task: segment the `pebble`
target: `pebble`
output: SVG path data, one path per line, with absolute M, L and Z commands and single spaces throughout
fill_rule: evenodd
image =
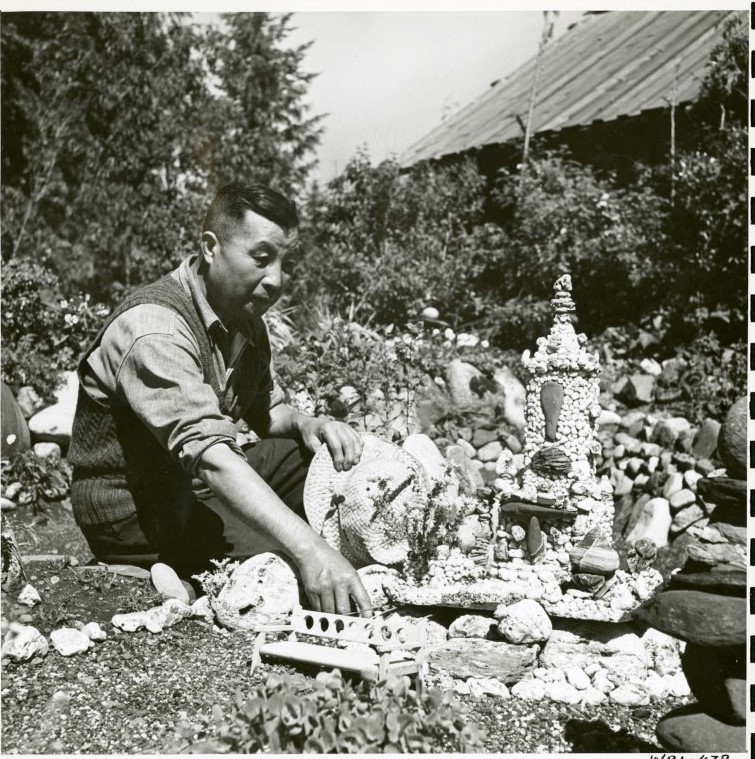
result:
M 49 649 L 48 642 L 38 629 L 32 626 L 11 622 L 9 631 L 4 638 L 1 653 L 2 657 L 26 662 L 36 656 L 45 656 Z
M 41 598 L 37 590 L 32 585 L 27 583 L 22 589 L 17 599 L 18 603 L 30 607 L 32 607 L 41 602 Z
M 100 626 L 97 622 L 89 622 L 82 627 L 81 631 L 92 641 L 101 641 L 107 639 L 107 634 Z
M 676 511 L 684 508 L 696 502 L 696 495 L 691 489 L 683 488 L 672 494 L 669 498 L 669 504 L 672 510 Z
M 469 678 L 475 680 L 476 683 L 480 688 L 483 694 L 507 699 L 511 697 L 510 691 L 506 685 L 495 678 Z
M 597 705 L 606 701 L 608 697 L 604 692 L 592 687 L 590 687 L 581 692 L 581 703 L 588 705 Z
M 691 490 L 695 491 L 699 480 L 704 476 L 698 472 L 694 470 L 687 470 L 683 475 L 684 482 L 687 487 Z
M 670 675 L 664 675 L 662 678 L 668 694 L 677 697 L 682 697 L 690 695 L 690 689 L 683 672 L 680 671 Z

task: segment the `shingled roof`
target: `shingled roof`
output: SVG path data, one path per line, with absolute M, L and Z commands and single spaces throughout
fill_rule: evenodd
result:
M 722 21 L 729 11 L 642 11 L 587 14 L 567 32 L 546 47 L 533 117 L 533 133 L 551 132 L 634 116 L 649 110 L 669 107 L 676 86 L 676 104 L 693 100 L 698 93 L 710 51 L 722 38 Z M 404 167 L 426 159 L 435 159 L 522 137 L 536 61 L 534 57 L 506 77 L 495 83 L 481 96 L 439 125 L 405 152 L 399 160 Z

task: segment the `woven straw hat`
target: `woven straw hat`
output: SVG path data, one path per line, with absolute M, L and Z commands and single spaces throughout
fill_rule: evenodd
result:
M 405 559 L 408 552 L 407 527 L 413 519 L 419 519 L 428 503 L 428 478 L 422 466 L 416 458 L 398 446 L 371 435 L 363 435 L 364 448 L 359 463 L 348 471 L 336 472 L 327 445 L 322 445 L 311 462 L 304 489 L 304 508 L 309 523 L 325 540 L 356 567 L 377 563 L 394 564 Z

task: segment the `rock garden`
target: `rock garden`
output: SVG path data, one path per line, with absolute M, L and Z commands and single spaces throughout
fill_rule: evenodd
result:
M 65 457 L 76 391 L 72 373 L 52 406 L 40 409 L 31 389 L 12 396 L 4 385 L 3 441 L 8 450 L 3 479 L 3 741 L 7 753 L 236 750 L 278 746 L 280 750 L 359 750 L 564 751 L 745 750 L 746 401 L 736 402 L 721 421 L 709 418 L 696 425 L 653 401 L 665 378 L 680 370 L 679 361 L 644 361 L 611 380 L 603 374 L 600 357 L 574 329 L 570 278 L 564 275 L 553 288 L 551 329 L 514 369 L 500 366 L 489 376 L 461 357 L 409 393 L 364 397 L 351 385 L 338 389 L 349 419 L 367 434 L 367 451 L 401 450 L 377 466 L 383 512 L 372 513 L 368 539 L 354 549 L 358 509 L 340 511 L 338 545 L 359 569 L 382 623 L 406 626 L 421 635 L 420 691 L 392 675 L 387 687 L 316 666 L 317 659 L 297 663 L 255 654 L 259 633 L 278 639 L 302 603 L 297 579 L 283 558 L 267 554 L 242 563 L 220 562 L 216 570 L 182 584 L 169 568 L 96 564 L 69 514 Z M 312 502 L 351 491 L 375 477 L 368 471 L 336 483 L 325 448 L 315 457 L 307 487 Z M 350 705 L 347 723 L 365 716 L 360 731 L 299 714 L 310 699 Z M 402 478 L 406 464 L 419 475 L 416 487 L 391 489 L 392 477 Z M 349 655 L 365 656 L 365 644 L 330 640 Z M 312 401 L 300 388 L 291 399 L 303 405 Z M 414 715 L 406 724 L 394 723 L 401 711 Z M 328 536 L 328 515 L 322 515 L 322 534 Z

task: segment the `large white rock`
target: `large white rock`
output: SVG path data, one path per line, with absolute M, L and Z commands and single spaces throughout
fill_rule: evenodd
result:
M 506 421 L 519 429 L 524 428 L 525 420 L 526 390 L 522 383 L 508 367 L 504 366 L 495 371 L 494 380 L 504 398 L 503 415 Z
M 467 408 L 473 405 L 479 401 L 481 396 L 471 389 L 472 380 L 482 380 L 484 376 L 478 369 L 470 364 L 459 359 L 454 359 L 449 365 L 447 372 L 447 384 L 452 400 L 457 408 Z
M 287 623 L 292 613 L 299 605 L 299 591 L 297 579 L 291 566 L 276 553 L 264 553 L 252 557 L 241 564 L 233 573 L 226 584 L 217 596 L 211 599 L 211 604 L 217 620 L 223 625 L 231 629 L 252 630 L 261 626 Z
M 65 449 L 70 443 L 72 427 L 78 395 L 79 385 L 76 372 L 64 372 L 64 384 L 55 392 L 56 404 L 36 413 L 29 421 L 29 427 L 33 440 L 39 442 L 55 442 Z
M 51 632 L 50 636 L 50 640 L 54 648 L 62 655 L 66 657 L 85 652 L 94 645 L 91 639 L 82 631 L 72 628 L 60 628 Z
M 5 658 L 22 661 L 26 661 L 38 655 L 43 656 L 48 653 L 49 647 L 47 639 L 33 626 L 12 622 L 4 638 L 0 655 Z
M 679 671 L 672 675 L 664 675 L 662 678 L 667 691 L 670 695 L 677 697 L 683 697 L 690 694 L 690 688 L 683 672 Z
M 403 444 L 402 448 L 415 457 L 422 465 L 429 478 L 436 481 L 444 481 L 449 468 L 442 454 L 430 437 L 422 433 L 409 434 Z
M 190 606 L 191 617 L 201 619 L 209 623 L 214 622 L 214 615 L 210 604 L 210 600 L 208 596 L 204 595 L 196 599 Z
M 632 544 L 638 540 L 644 538 L 653 540 L 658 548 L 668 545 L 668 535 L 672 520 L 669 503 L 666 498 L 656 497 L 650 499 L 644 506 L 637 522 L 627 537 L 627 543 Z
M 489 695 L 505 699 L 510 698 L 511 694 L 509 688 L 499 680 L 495 678 L 470 678 L 467 682 L 474 680 L 476 684 L 484 695 Z
M 597 705 L 607 700 L 607 695 L 601 691 L 593 687 L 589 687 L 588 689 L 580 692 L 581 698 L 581 703 L 587 705 Z
M 547 614 L 539 603 L 530 599 L 524 599 L 507 607 L 507 611 L 499 623 L 498 628 L 499 632 L 508 642 L 518 644 L 540 643 L 548 640 L 552 631 L 552 624 Z M 495 610 L 497 614 L 504 612 L 499 608 Z

